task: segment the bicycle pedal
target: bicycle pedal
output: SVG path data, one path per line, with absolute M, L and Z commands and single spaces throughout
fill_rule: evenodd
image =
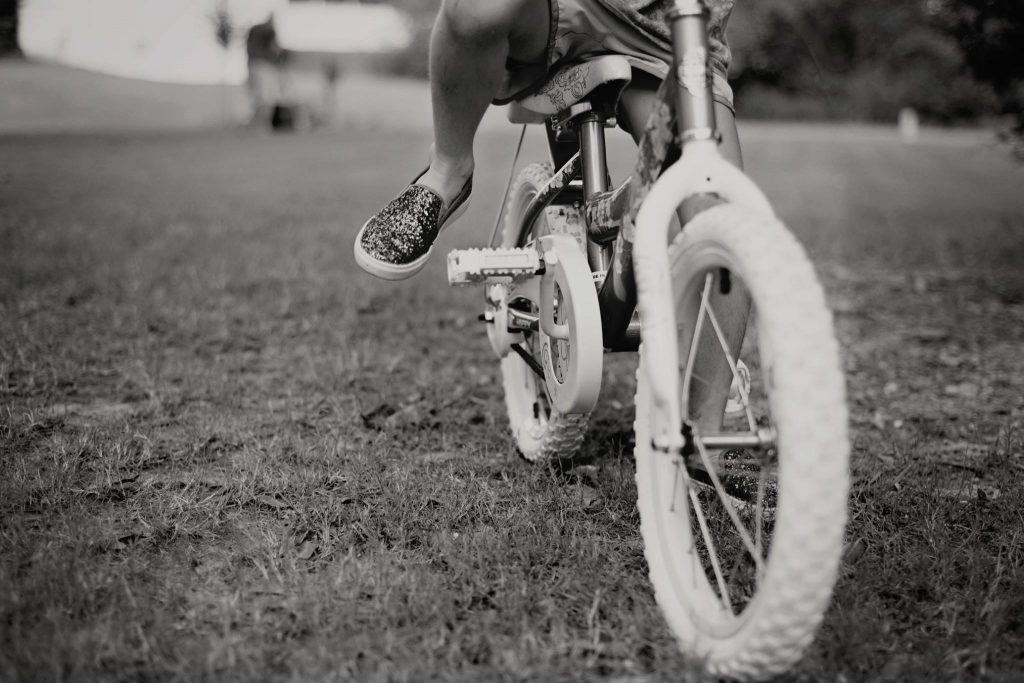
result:
M 541 263 L 539 253 L 531 248 L 485 248 L 477 249 L 454 250 L 448 253 L 447 263 L 449 284 L 453 286 L 484 283 L 489 284 L 501 284 L 519 281 L 535 276 L 541 272 Z

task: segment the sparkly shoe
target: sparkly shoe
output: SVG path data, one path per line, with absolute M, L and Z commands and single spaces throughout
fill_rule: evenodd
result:
M 760 468 L 752 462 L 754 456 L 742 449 L 730 449 L 722 455 L 722 467 L 718 472 L 720 482 L 727 497 L 738 507 L 757 505 L 758 501 L 758 494 L 760 483 Z M 778 498 L 778 490 L 777 479 L 773 478 L 765 478 L 761 501 L 762 511 L 768 516 L 773 516 Z M 693 481 L 710 492 L 715 491 L 713 482 L 709 474 L 703 468 L 695 467 L 687 469 Z
M 355 239 L 354 253 L 357 264 L 368 273 L 387 280 L 399 280 L 411 277 L 426 265 L 434 242 L 441 231 L 465 212 L 472 187 L 471 177 L 448 207 L 434 190 L 417 183 L 422 173 L 403 192 L 363 225 Z

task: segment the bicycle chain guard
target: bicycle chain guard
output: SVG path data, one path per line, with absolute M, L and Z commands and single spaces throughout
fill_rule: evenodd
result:
M 567 414 L 590 412 L 596 404 L 602 377 L 603 351 L 600 310 L 591 272 L 586 257 L 573 237 L 562 234 L 541 236 L 538 244 L 545 270 L 540 278 L 539 299 L 541 357 L 549 399 L 560 412 Z

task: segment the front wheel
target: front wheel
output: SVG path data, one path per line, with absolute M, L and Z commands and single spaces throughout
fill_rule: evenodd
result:
M 743 680 L 761 680 L 791 668 L 813 638 L 830 598 L 842 551 L 848 484 L 848 444 L 845 390 L 831 318 L 821 289 L 803 249 L 780 223 L 728 204 L 703 211 L 674 241 L 669 251 L 679 358 L 651 359 L 641 353 L 636 399 L 636 476 L 642 535 L 656 598 L 682 649 L 712 675 Z M 661 431 L 649 374 L 667 372 L 676 367 L 685 444 L 681 454 L 659 449 L 651 441 Z M 750 381 L 732 382 L 740 410 L 724 411 L 728 376 L 714 415 L 696 405 L 714 365 L 738 376 L 742 356 Z M 751 313 L 742 344 L 728 344 L 721 306 L 740 291 L 751 300 Z

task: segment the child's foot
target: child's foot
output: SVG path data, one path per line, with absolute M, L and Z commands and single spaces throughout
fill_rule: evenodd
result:
M 774 515 L 778 497 L 778 485 L 775 477 L 766 477 L 761 491 L 761 469 L 753 455 L 743 449 L 730 449 L 721 456 L 721 468 L 717 472 L 720 484 L 731 503 L 738 507 L 748 507 L 760 503 L 763 513 L 769 518 Z M 698 485 L 712 493 L 716 490 L 709 474 L 700 466 L 687 469 L 692 479 Z
M 421 183 L 429 171 L 424 171 L 397 197 L 387 204 L 384 209 L 365 223 L 355 238 L 354 252 L 357 264 L 367 272 L 383 279 L 394 280 L 409 278 L 423 268 L 428 260 L 434 242 L 441 231 L 464 213 L 472 187 L 472 175 L 449 202 L 436 190 Z

